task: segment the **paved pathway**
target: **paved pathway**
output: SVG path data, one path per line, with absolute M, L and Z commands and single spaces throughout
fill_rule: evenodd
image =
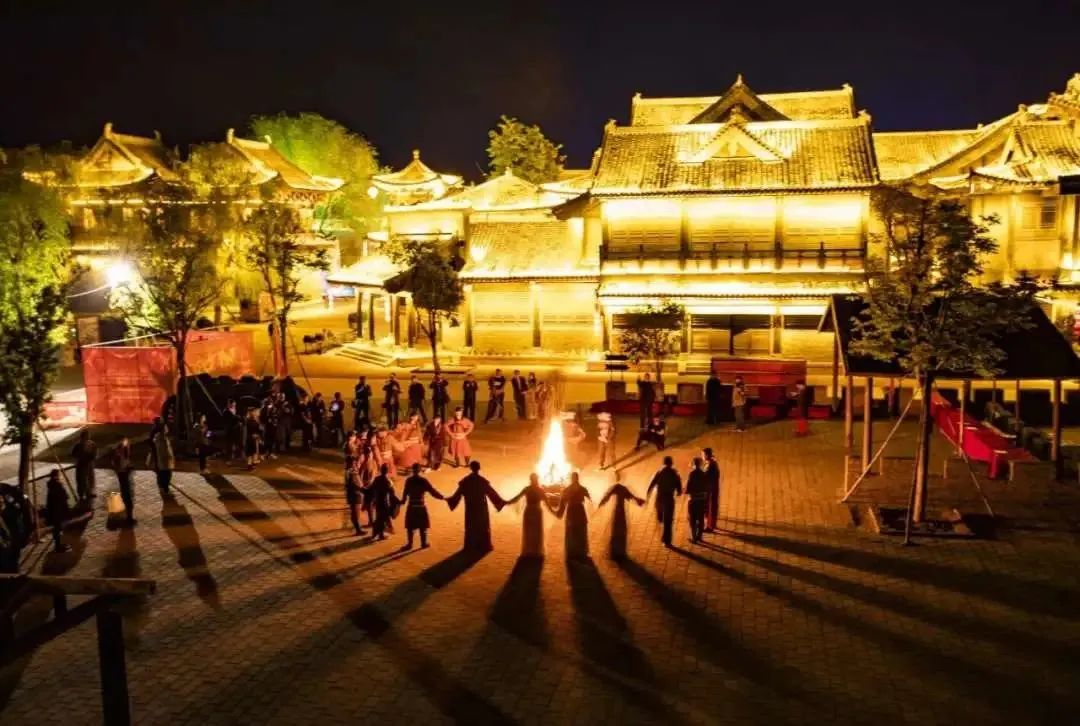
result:
M 161 501 L 147 472 L 138 473 L 137 528 L 110 532 L 96 515 L 71 554 L 35 559 L 37 569 L 75 574 L 154 577 L 159 593 L 127 613 L 128 661 L 133 714 L 138 724 L 438 723 L 915 723 L 1061 723 L 1074 720 L 1080 697 L 1080 548 L 1072 533 L 1048 531 L 1007 534 L 995 541 L 929 541 L 913 549 L 852 529 L 847 510 L 834 504 L 841 474 L 839 426 L 824 424 L 808 439 L 792 439 L 788 425 L 768 425 L 743 434 L 707 432 L 685 423 L 671 451 L 681 468 L 697 446 L 713 445 L 724 465 L 723 530 L 701 546 L 689 546 L 685 521 L 679 521 L 676 549 L 663 549 L 649 509 L 633 510 L 629 561 L 616 565 L 604 557 L 611 512 L 594 512 L 591 527 L 592 561 L 565 563 L 561 523 L 549 518 L 548 557 L 541 565 L 517 561 L 521 516 L 511 508 L 494 517 L 495 552 L 477 560 L 460 555 L 461 513 L 433 503 L 433 548 L 401 554 L 401 535 L 381 544 L 351 537 L 344 527 L 336 454 L 283 458 L 255 476 L 225 471 L 209 477 L 179 473 L 176 497 Z M 88 624 L 49 644 L 0 679 L 0 720 L 5 726 L 101 722 L 94 629 Z M 521 423 L 479 429 L 477 445 L 487 472 L 506 494 L 524 484 L 535 438 Z M 625 481 L 641 492 L 659 457 L 655 452 L 633 456 Z M 446 492 L 462 472 L 443 469 L 432 480 Z

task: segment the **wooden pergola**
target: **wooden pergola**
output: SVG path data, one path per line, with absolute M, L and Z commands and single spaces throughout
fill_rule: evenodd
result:
M 1061 442 L 1062 424 L 1062 381 L 1080 379 L 1080 358 L 1041 308 L 1033 305 L 1026 326 L 1006 333 L 996 342 L 1005 355 L 999 366 L 1001 371 L 995 378 L 986 378 L 969 371 L 949 371 L 936 374 L 937 380 L 953 380 L 961 382 L 960 411 L 962 420 L 971 391 L 972 381 L 986 381 L 995 384 L 1000 381 L 1014 381 L 1016 390 L 1015 415 L 1019 421 L 1021 382 L 1035 380 L 1052 382 L 1051 456 L 1058 479 L 1062 472 Z M 867 303 L 859 295 L 833 295 L 818 327 L 819 332 L 834 332 L 832 384 L 834 410 L 838 407 L 841 369 L 845 378 L 844 414 L 845 426 L 845 448 L 850 451 L 854 444 L 854 388 L 857 377 L 865 381 L 861 455 L 863 472 L 869 469 L 873 444 L 872 411 L 874 378 L 895 382 L 907 376 L 896 361 L 885 361 L 853 353 L 850 348 L 854 320 L 866 309 Z M 959 433 L 962 443 L 963 429 L 962 425 Z

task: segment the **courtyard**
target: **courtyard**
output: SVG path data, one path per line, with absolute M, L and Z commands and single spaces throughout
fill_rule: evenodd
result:
M 767 424 L 741 434 L 681 419 L 672 426 L 669 452 L 683 471 L 702 445 L 715 449 L 723 472 L 720 531 L 691 546 L 681 504 L 674 549 L 663 548 L 651 506 L 631 507 L 629 559 L 619 564 L 606 559 L 612 506 L 590 511 L 590 561 L 565 562 L 562 521 L 547 517 L 547 556 L 542 563 L 519 560 L 521 516 L 513 505 L 492 516 L 495 551 L 479 559 L 460 554 L 462 513 L 432 501 L 432 547 L 402 552 L 403 531 L 378 543 L 352 536 L 345 516 L 337 451 L 283 456 L 250 474 L 215 462 L 210 476 L 178 471 L 173 496 L 161 500 L 150 472 L 137 472 L 136 528 L 108 530 L 100 510 L 81 532 L 68 532 L 69 553 L 47 554 L 44 544 L 29 555 L 34 571 L 54 574 L 154 578 L 158 593 L 124 611 L 132 719 L 144 724 L 317 723 L 882 723 L 1060 723 L 1079 706 L 1080 558 L 1075 528 L 1055 524 L 1001 530 L 993 540 L 923 539 L 913 548 L 855 527 L 848 509 L 837 504 L 843 474 L 841 425 L 820 422 L 808 438 L 794 438 L 789 424 Z M 32 657 L 0 673 L 0 717 L 4 724 L 97 723 L 101 720 L 95 632 L 89 623 L 40 648 Z M 525 485 L 539 438 L 535 423 L 511 421 L 478 427 L 473 446 L 486 474 L 504 496 Z M 633 420 L 619 420 L 622 481 L 641 496 L 662 455 L 651 449 L 631 452 Z M 446 467 L 428 476 L 438 490 L 449 494 L 463 470 Z M 585 473 L 595 501 L 610 482 L 589 465 Z M 45 615 L 41 606 L 24 611 L 21 626 Z M 99 472 L 99 491 L 112 488 L 112 473 Z

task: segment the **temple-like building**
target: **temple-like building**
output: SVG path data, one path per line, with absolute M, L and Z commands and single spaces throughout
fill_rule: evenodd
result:
M 1053 296 L 1058 315 L 1074 310 L 1080 290 L 1077 184 L 1080 180 L 1080 74 L 1070 81 L 1066 91 L 972 130 L 875 132 L 870 115 L 857 109 L 851 86 L 822 91 L 758 94 L 740 78 L 720 96 L 684 98 L 632 97 L 629 124 L 608 123 L 590 169 L 570 171 L 548 184 L 535 185 L 507 173 L 474 187 L 457 187 L 418 162 L 375 183 L 390 199 L 388 228 L 382 237 L 437 239 L 460 246 L 464 254 L 467 300 L 460 327 L 443 331 L 444 346 L 491 353 L 518 352 L 525 348 L 582 353 L 616 350 L 626 312 L 644 303 L 674 300 L 686 307 L 681 346 L 685 361 L 721 355 L 779 355 L 829 361 L 832 340 L 815 329 L 829 295 L 860 289 L 867 254 L 874 254 L 875 226 L 870 196 L 883 184 L 925 185 L 969 199 L 975 214 L 996 214 L 1000 249 L 987 266 L 987 279 L 1010 279 L 1022 270 L 1060 279 Z M 415 340 L 407 293 L 387 294 L 381 283 L 398 271 L 377 253 L 332 278 L 359 287 L 365 337 L 407 345 Z

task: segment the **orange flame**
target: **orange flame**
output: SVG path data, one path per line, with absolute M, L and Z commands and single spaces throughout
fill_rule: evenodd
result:
M 559 420 L 553 419 L 550 424 L 548 433 L 544 442 L 541 456 L 537 466 L 537 473 L 541 483 L 547 485 L 567 483 L 570 479 L 571 467 L 565 453 L 563 433 Z

